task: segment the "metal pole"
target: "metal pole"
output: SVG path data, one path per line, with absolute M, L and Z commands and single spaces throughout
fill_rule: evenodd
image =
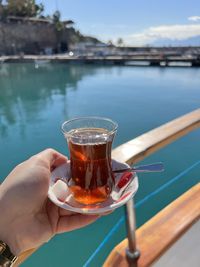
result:
M 135 212 L 134 203 L 134 199 L 132 199 L 128 201 L 125 207 L 126 222 L 127 232 L 128 243 L 128 247 L 126 251 L 126 256 L 130 267 L 137 267 L 137 261 L 140 255 L 140 253 L 138 249 L 137 251 L 136 244 L 135 230 L 136 228 Z

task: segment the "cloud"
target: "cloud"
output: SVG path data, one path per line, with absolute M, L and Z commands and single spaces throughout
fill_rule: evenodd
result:
M 200 20 L 200 16 L 191 16 L 187 18 L 189 19 L 188 20 L 196 22 Z
M 140 33 L 131 34 L 126 36 L 124 36 L 124 39 L 128 44 L 133 45 L 144 45 L 149 44 L 157 40 L 162 39 L 178 40 L 182 40 L 200 35 L 200 24 L 192 24 L 188 25 L 163 25 L 155 27 L 151 27 L 147 29 Z

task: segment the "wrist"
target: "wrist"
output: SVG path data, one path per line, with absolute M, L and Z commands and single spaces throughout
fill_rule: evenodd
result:
M 16 256 L 20 256 L 18 255 L 22 252 L 20 248 L 19 244 L 17 240 L 17 238 L 13 230 L 12 229 L 11 225 L 10 225 L 4 221 L 4 218 L 1 218 L 0 221 L 0 240 L 7 244 L 10 249 L 10 251 Z M 0 214 L 4 214 L 2 213 L 0 213 Z M 1 211 L 1 207 L 0 209 Z
M 9 246 L 4 242 L 0 240 L 0 266 L 4 266 L 6 267 L 11 266 L 9 267 L 14 266 L 14 265 L 18 259 L 19 258 L 15 256 L 10 250 Z
M 15 242 L 15 238 L 11 235 L 5 234 L 7 233 L 2 234 L 0 230 L 0 240 L 4 242 L 9 248 L 12 254 L 18 257 L 21 253 L 22 252 L 19 247 L 16 241 Z
M 9 216 L 9 212 L 6 211 L 6 207 L 3 206 L 3 203 L 1 199 L 1 191 L 0 193 L 0 215 L 1 213 L 0 222 L 0 240 L 7 244 L 10 249 L 11 252 L 16 256 L 17 256 L 22 252 L 20 248 L 19 243 L 17 240 L 17 237 L 14 231 L 13 232 L 13 227 L 12 227 L 8 217 Z

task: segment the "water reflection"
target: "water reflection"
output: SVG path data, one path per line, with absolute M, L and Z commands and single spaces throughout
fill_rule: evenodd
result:
M 0 67 L 0 133 L 2 137 L 7 135 L 8 126 L 18 124 L 20 125 L 21 133 L 23 135 L 25 124 L 31 120 L 39 120 L 41 112 L 45 110 L 49 104 L 50 104 L 54 101 L 54 97 L 59 95 L 62 96 L 64 105 L 63 111 L 66 118 L 67 114 L 67 102 L 66 98 L 68 89 L 77 90 L 79 81 L 83 79 L 87 75 L 91 75 L 95 74 L 96 70 L 95 68 L 87 68 L 84 66 L 70 66 L 62 64 L 47 64 L 35 67 L 35 64 L 1 64 Z

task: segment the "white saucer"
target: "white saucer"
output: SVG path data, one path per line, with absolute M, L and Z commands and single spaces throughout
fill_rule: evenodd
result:
M 84 214 L 99 214 L 108 212 L 118 208 L 123 205 L 134 196 L 138 189 L 138 178 L 136 174 L 128 172 L 115 174 L 115 184 L 113 188 L 112 192 L 109 198 L 105 201 L 99 204 L 93 205 L 84 205 L 79 203 L 74 199 L 72 194 L 68 187 L 66 182 L 70 176 L 70 160 L 68 163 L 60 166 L 53 171 L 51 175 L 50 188 L 49 186 L 48 196 L 53 203 L 62 208 L 71 211 Z M 112 160 L 112 169 L 114 170 L 123 169 L 129 167 L 129 165 Z

